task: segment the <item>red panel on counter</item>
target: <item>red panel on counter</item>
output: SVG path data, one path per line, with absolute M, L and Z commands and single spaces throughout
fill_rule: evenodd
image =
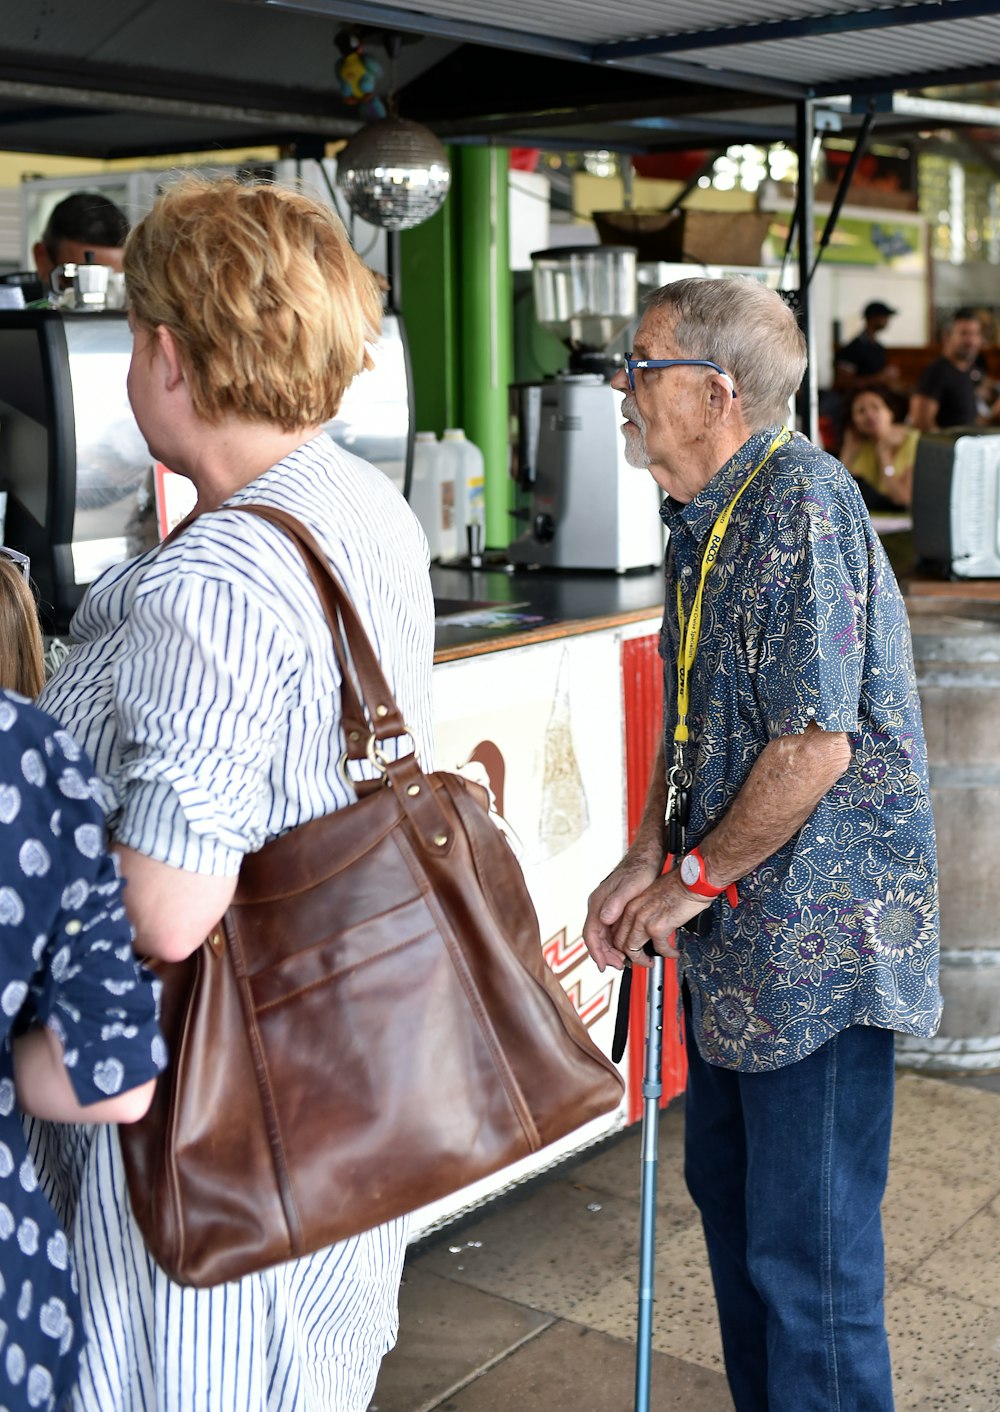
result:
M 622 671 L 624 702 L 626 769 L 626 814 L 629 843 L 633 839 L 639 826 L 662 723 L 662 667 L 656 634 L 626 640 L 622 646 Z M 686 1079 L 686 1061 L 677 1016 L 678 987 L 675 962 L 667 960 L 664 971 L 663 1093 L 661 1107 L 684 1090 Z M 643 1111 L 641 1090 L 644 1062 L 646 972 L 637 968 L 631 992 L 628 1085 L 629 1122 L 637 1121 Z

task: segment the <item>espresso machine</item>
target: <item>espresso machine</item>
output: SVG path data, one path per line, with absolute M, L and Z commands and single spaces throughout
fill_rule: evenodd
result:
M 512 513 L 523 529 L 507 549 L 512 564 L 621 573 L 661 564 L 665 539 L 658 511 L 663 494 L 645 469 L 634 468 L 625 461 L 621 410 L 622 394 L 609 384 L 622 359 L 606 352 L 637 314 L 636 249 L 626 246 L 578 246 L 539 251 L 532 255 L 534 306 L 538 323 L 563 341 L 570 353 L 568 369 L 541 382 L 517 385 L 512 391 L 517 437 L 512 471 L 519 487 L 518 506 Z

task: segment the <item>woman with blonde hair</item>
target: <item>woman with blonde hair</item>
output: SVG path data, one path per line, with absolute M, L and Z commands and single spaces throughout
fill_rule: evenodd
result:
M 45 689 L 42 703 L 88 747 L 111 796 L 110 828 L 128 885 L 126 897 L 139 953 L 175 961 L 193 953 L 230 904 L 243 856 L 288 830 L 355 801 L 354 789 L 341 777 L 340 677 L 325 619 L 298 551 L 276 527 L 235 508 L 252 502 L 282 507 L 308 525 L 354 601 L 408 722 L 423 741 L 431 740 L 432 605 L 424 534 L 400 495 L 383 473 L 340 448 L 322 431 L 354 376 L 366 366 L 381 314 L 378 292 L 333 214 L 321 203 L 279 187 L 186 179 L 167 190 L 129 236 L 123 260 L 135 339 L 128 394 L 152 455 L 194 482 L 197 509 L 169 543 L 105 574 L 91 587 L 72 624 L 80 645 Z M 117 1135 L 82 1128 L 46 1174 L 83 1177 L 70 1218 L 90 1339 L 73 1405 L 77 1412 L 365 1412 L 381 1358 L 394 1341 L 406 1224 L 398 1220 L 315 1254 L 212 1289 L 181 1288 L 150 1257 L 130 1210 Z

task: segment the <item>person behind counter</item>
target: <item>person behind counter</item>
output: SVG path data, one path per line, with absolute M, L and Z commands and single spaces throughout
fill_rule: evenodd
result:
M 841 460 L 858 482 L 865 502 L 872 511 L 907 507 L 911 504 L 913 471 L 920 432 L 895 420 L 893 396 L 887 388 L 877 385 L 856 389 L 849 398 L 847 409 L 848 419 L 840 454 Z
M 57 266 L 71 262 L 104 264 L 118 272 L 122 270 L 123 247 L 129 230 L 129 223 L 123 212 L 109 199 L 98 193 L 85 191 L 71 194 L 53 208 L 40 239 L 33 247 L 33 258 L 44 296 L 49 292 L 52 271 Z
M 880 1210 L 887 1177 L 894 1083 L 894 1031 L 933 1035 L 940 1017 L 936 864 L 925 750 L 904 604 L 855 484 L 838 461 L 781 424 L 807 363 L 804 338 L 781 296 L 751 281 L 687 279 L 665 286 L 648 300 L 629 361 L 612 383 L 623 395 L 625 453 L 667 492 L 662 514 L 670 529 L 663 633 L 665 726 L 638 835 L 622 861 L 591 895 L 583 936 L 599 968 L 650 964 L 642 950 L 648 938 L 662 955 L 678 957 L 686 1030 L 685 1176 L 702 1216 L 719 1313 L 727 1376 L 737 1412 L 892 1408 L 891 1372 L 883 1309 L 884 1263 Z M 668 793 L 667 763 L 689 773 Z
M 355 792 L 335 767 L 342 749 L 339 676 L 328 625 L 300 554 L 277 527 L 229 507 L 257 501 L 284 508 L 310 528 L 350 595 L 408 723 L 422 742 L 432 741 L 431 677 L 434 623 L 426 538 L 404 499 L 382 472 L 336 445 L 322 428 L 335 414 L 347 385 L 371 361 L 365 345 L 377 336 L 382 305 L 377 289 L 329 207 L 278 185 L 185 179 L 167 189 L 130 234 L 123 260 L 135 339 L 128 386 L 133 411 L 153 455 L 194 482 L 197 510 L 171 542 L 96 579 L 72 622 L 79 647 L 48 683 L 41 701 L 88 745 L 116 803 L 111 819 L 139 953 L 176 961 L 194 952 L 229 906 L 244 855 L 281 833 L 354 802 Z M 306 1257 L 215 1288 L 180 1288 L 153 1263 L 132 1215 L 116 1133 L 86 1133 L 82 1155 L 83 1193 L 73 1226 L 74 1248 L 84 1276 L 87 1343 L 75 1403 L 76 1412 L 129 1412 L 141 1406 L 164 1412 L 366 1412 L 382 1357 L 394 1340 L 407 1222 L 398 1220 Z

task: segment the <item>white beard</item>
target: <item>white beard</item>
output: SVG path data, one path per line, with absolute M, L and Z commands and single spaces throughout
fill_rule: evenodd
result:
M 625 442 L 624 452 L 627 463 L 636 469 L 648 469 L 649 459 L 646 445 L 645 432 L 641 417 L 633 400 L 627 395 L 622 402 L 622 416 L 627 419 L 621 429 Z

